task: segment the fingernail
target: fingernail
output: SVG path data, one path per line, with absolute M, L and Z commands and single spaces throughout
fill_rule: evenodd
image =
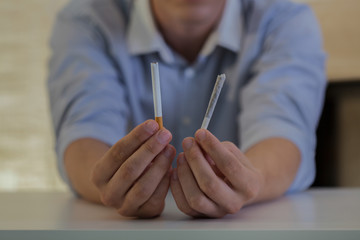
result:
M 170 158 L 171 157 L 173 153 L 173 149 L 171 147 L 167 146 L 164 152 L 164 155 L 168 158 Z
M 158 141 L 162 144 L 164 144 L 168 142 L 169 142 L 169 141 L 171 137 L 170 132 L 166 130 L 162 129 L 162 131 L 161 129 L 157 136 Z
M 193 143 L 193 139 L 191 138 L 185 138 L 183 141 L 183 147 L 185 151 L 190 149 L 192 147 Z
M 145 123 L 145 130 L 151 134 L 153 134 L 157 131 L 158 127 L 158 124 L 154 121 L 149 121 Z
M 206 134 L 205 130 L 201 129 L 197 131 L 195 135 L 195 136 L 197 140 L 202 141 L 205 139 L 206 135 Z
M 175 168 L 172 173 L 172 178 L 175 182 L 176 181 L 178 180 L 177 169 Z

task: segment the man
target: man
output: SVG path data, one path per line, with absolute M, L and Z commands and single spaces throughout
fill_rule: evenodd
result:
M 315 131 L 322 105 L 325 86 L 324 65 L 325 59 L 318 27 L 312 13 L 306 6 L 281 0 L 137 0 L 133 1 L 117 0 L 95 1 L 72 1 L 59 15 L 51 41 L 53 53 L 50 63 L 49 89 L 56 136 L 60 172 L 64 178 L 82 198 L 114 207 L 123 216 L 152 217 L 161 214 L 169 187 L 179 209 L 186 214 L 195 217 L 218 217 L 237 212 L 245 205 L 275 198 L 287 193 L 305 189 L 312 183 L 314 176 Z M 163 104 L 164 129 L 159 128 L 153 117 L 150 65 L 154 61 L 159 61 Z M 216 76 L 225 72 L 227 78 L 208 130 L 199 130 Z M 171 165 L 177 153 L 177 160 Z

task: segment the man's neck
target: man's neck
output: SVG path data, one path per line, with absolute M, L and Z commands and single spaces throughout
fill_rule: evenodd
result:
M 208 17 L 206 21 L 187 21 L 183 19 L 178 19 L 172 16 L 171 13 L 165 11 L 159 6 L 153 2 L 152 7 L 153 12 L 156 23 L 159 30 L 162 34 L 165 40 L 170 47 L 179 54 L 186 59 L 189 63 L 193 63 L 196 59 L 207 39 L 211 33 L 218 24 L 221 18 L 224 6 L 220 9 L 213 15 Z

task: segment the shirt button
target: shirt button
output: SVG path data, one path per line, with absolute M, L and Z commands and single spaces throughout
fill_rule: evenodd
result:
M 190 125 L 191 123 L 191 119 L 190 118 L 186 116 L 187 117 L 183 117 L 182 120 L 182 124 L 186 126 Z
M 186 68 L 184 72 L 184 75 L 186 79 L 192 79 L 194 77 L 195 73 L 194 69 L 189 67 L 190 68 Z

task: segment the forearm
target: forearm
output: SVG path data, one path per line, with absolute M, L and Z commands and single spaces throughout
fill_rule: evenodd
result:
M 69 178 L 74 189 L 84 198 L 92 202 L 101 203 L 98 191 L 95 186 L 91 181 L 91 175 L 93 167 L 98 160 L 108 151 L 109 147 L 104 143 L 100 141 L 94 139 L 88 138 L 84 138 L 71 143 L 68 147 L 65 152 L 64 159 L 65 167 Z
M 247 150 L 245 154 L 260 172 L 262 177 L 260 191 L 256 198 L 249 203 L 252 203 L 272 199 L 280 196 L 284 194 L 290 186 L 295 177 L 301 161 L 301 155 L 299 150 L 291 141 L 281 138 L 270 138 L 259 143 Z

